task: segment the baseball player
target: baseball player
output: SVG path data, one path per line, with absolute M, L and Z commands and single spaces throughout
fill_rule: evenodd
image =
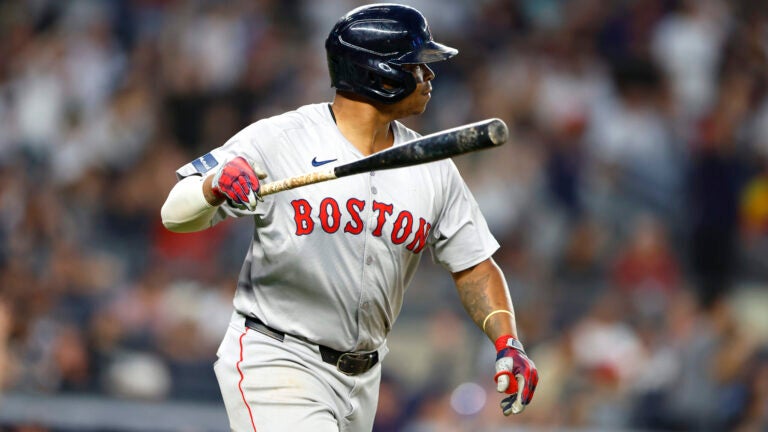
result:
M 522 412 L 534 394 L 539 376 L 517 336 L 513 308 L 503 274 L 491 257 L 499 247 L 456 167 L 449 159 L 407 168 L 372 172 L 290 190 L 260 199 L 260 181 L 267 177 L 280 180 L 312 169 L 348 163 L 420 136 L 397 121 L 423 112 L 430 98 L 434 74 L 427 64 L 452 58 L 458 51 L 434 41 L 422 13 L 404 5 L 378 4 L 359 7 L 339 19 L 326 40 L 329 73 L 336 94 L 332 102 L 313 104 L 251 124 L 222 145 L 176 170 L 178 179 L 161 210 L 164 225 L 175 233 L 204 230 L 227 217 L 252 217 L 256 228 L 237 283 L 232 320 L 217 353 L 215 368 L 232 430 L 268 432 L 299 431 L 372 431 L 383 359 L 387 353 L 386 338 L 401 309 L 403 297 L 425 249 L 452 274 L 462 303 L 472 320 L 494 341 L 497 352 L 495 378 L 498 391 L 507 394 L 501 404 L 504 415 Z

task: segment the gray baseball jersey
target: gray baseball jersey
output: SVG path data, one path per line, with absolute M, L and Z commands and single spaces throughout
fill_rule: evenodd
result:
M 222 204 L 212 223 L 217 223 L 226 217 L 251 215 L 255 223 L 253 238 L 240 275 L 233 305 L 240 314 L 255 316 L 271 327 L 341 351 L 365 351 L 381 348 L 400 311 L 405 291 L 416 270 L 421 255 L 425 248 L 430 249 L 434 260 L 452 272 L 462 270 L 489 258 L 499 246 L 493 237 L 475 201 L 451 160 L 444 160 L 406 168 L 378 171 L 307 186 L 268 196 L 252 213 Z M 180 177 L 207 173 L 236 156 L 243 156 L 267 172 L 269 180 L 276 180 L 357 160 L 364 156 L 339 132 L 327 103 L 308 105 L 281 115 L 261 120 L 243 129 L 222 146 L 180 168 L 176 173 Z M 398 122 L 393 122 L 394 146 L 420 136 Z

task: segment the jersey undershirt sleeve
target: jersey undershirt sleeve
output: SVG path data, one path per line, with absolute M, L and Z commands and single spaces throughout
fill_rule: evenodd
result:
M 432 231 L 431 248 L 433 260 L 451 272 L 456 272 L 464 270 L 489 258 L 498 250 L 499 244 L 492 234 L 484 217 L 481 212 L 477 203 L 452 161 L 447 161 L 443 174 L 445 187 L 444 206 L 439 219 Z

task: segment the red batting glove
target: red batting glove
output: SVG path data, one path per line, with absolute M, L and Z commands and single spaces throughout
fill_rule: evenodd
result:
M 534 364 L 527 356 L 521 343 L 510 335 L 505 335 L 498 338 L 495 343 L 497 351 L 497 359 L 495 365 L 496 372 L 494 379 L 497 384 L 497 392 L 511 395 L 501 400 L 501 407 L 504 415 L 508 417 L 509 413 L 520 414 L 531 401 L 538 382 L 538 373 Z
M 224 198 L 232 205 L 238 208 L 243 209 L 254 210 L 257 204 L 260 199 L 258 195 L 260 187 L 259 179 L 265 178 L 266 174 L 260 170 L 256 170 L 242 157 L 238 156 L 225 164 L 219 167 L 212 180 L 212 190 L 219 198 Z

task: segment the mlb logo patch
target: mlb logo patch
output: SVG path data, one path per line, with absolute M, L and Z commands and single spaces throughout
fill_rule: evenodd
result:
M 208 153 L 194 160 L 192 164 L 196 171 L 200 173 L 205 173 L 209 171 L 219 164 L 215 157 L 210 153 Z

